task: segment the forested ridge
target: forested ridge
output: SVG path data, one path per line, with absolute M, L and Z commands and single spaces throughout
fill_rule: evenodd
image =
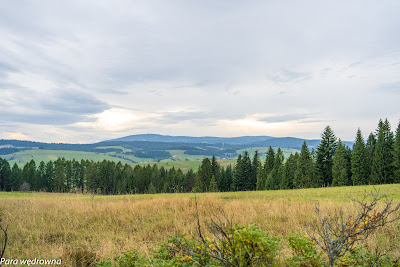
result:
M 12 166 L 4 159 L 0 158 L 0 190 L 7 191 L 19 191 L 75 192 L 107 194 L 153 193 L 227 191 L 266 190 L 371 184 L 400 183 L 400 122 L 393 134 L 389 120 L 380 120 L 375 133 L 370 133 L 365 142 L 360 128 L 357 132 L 355 142 L 352 148 L 344 145 L 342 141 L 336 137 L 330 126 L 326 127 L 321 136 L 322 140 L 316 149 L 309 150 L 306 140 L 302 145 L 300 153 L 292 154 L 285 160 L 280 147 L 276 151 L 270 147 L 265 158 L 261 158 L 257 152 L 251 158 L 247 152 L 238 156 L 235 166 L 221 167 L 214 156 L 210 159 L 205 157 L 196 173 L 191 170 L 185 173 L 181 169 L 158 167 L 157 165 L 135 166 L 105 160 L 101 162 L 83 160 L 79 161 L 60 158 L 55 161 L 37 163 L 33 160 L 25 164 L 21 170 L 16 163 Z

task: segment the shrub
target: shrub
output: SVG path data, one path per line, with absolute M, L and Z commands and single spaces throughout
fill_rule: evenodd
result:
M 375 190 L 369 193 L 365 192 L 363 200 L 352 200 L 356 206 L 356 213 L 349 215 L 345 215 L 342 210 L 337 210 L 333 214 L 323 215 L 317 204 L 315 208 L 318 218 L 318 222 L 311 225 L 312 232 L 307 231 L 310 237 L 325 253 L 329 260 L 329 266 L 333 267 L 337 259 L 343 257 L 359 241 L 365 240 L 373 232 L 379 227 L 381 227 L 400 219 L 400 204 L 394 204 L 393 201 L 388 199 L 386 195 L 380 194 L 379 190 Z M 384 199 L 382 208 L 378 204 Z
M 286 261 L 292 266 L 312 266 L 314 267 L 319 266 L 323 266 L 323 262 L 321 258 L 323 253 L 317 251 L 316 243 L 310 238 L 304 235 L 298 234 L 291 236 L 287 237 L 288 242 L 290 247 L 293 252 L 294 256 L 290 258 Z
M 19 190 L 23 192 L 27 192 L 31 191 L 31 187 L 29 183 L 25 182 L 23 182 L 19 189 Z
M 268 233 L 261 231 L 254 225 L 236 225 L 233 227 L 221 227 L 221 225 L 208 225 L 209 229 L 214 236 L 211 240 L 200 235 L 196 238 L 187 239 L 185 235 L 180 235 L 174 236 L 169 240 L 169 244 L 166 248 L 166 253 L 171 259 L 175 258 L 180 259 L 189 257 L 190 261 L 194 264 L 205 266 L 215 265 L 219 266 L 223 265 L 228 266 L 270 266 L 276 263 L 276 257 L 282 246 L 279 238 L 270 237 Z

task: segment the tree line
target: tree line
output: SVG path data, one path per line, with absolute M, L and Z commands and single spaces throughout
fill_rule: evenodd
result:
M 106 160 L 99 162 L 84 160 L 67 160 L 60 158 L 55 161 L 46 162 L 41 161 L 37 167 L 34 159 L 25 164 L 21 170 L 16 163 L 11 167 L 5 159 L 0 158 L 0 190 L 11 191 L 84 192 L 103 194 L 158 193 L 185 192 L 199 192 L 261 190 L 267 190 L 354 185 L 400 183 L 400 122 L 396 130 L 393 134 L 389 120 L 380 120 L 375 133 L 371 133 L 365 142 L 360 128 L 358 130 L 353 148 L 344 145 L 341 140 L 336 137 L 330 126 L 326 127 L 321 136 L 322 140 L 316 149 L 309 149 L 305 140 L 302 146 L 301 151 L 291 155 L 285 160 L 282 150 L 269 147 L 265 159 L 261 159 L 257 151 L 252 158 L 247 151 L 237 157 L 236 165 L 224 167 L 218 163 L 214 155 L 211 159 L 205 158 L 196 173 L 191 170 L 185 173 L 180 169 L 168 169 L 154 165 L 141 166 L 137 165 L 133 167 L 129 165 Z

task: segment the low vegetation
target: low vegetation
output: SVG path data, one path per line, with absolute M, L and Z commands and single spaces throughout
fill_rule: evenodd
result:
M 223 209 L 226 217 L 232 220 L 233 231 L 256 237 L 266 243 L 269 239 L 278 243 L 279 253 L 274 257 L 280 262 L 285 259 L 297 262 L 302 259 L 312 261 L 309 257 L 322 258 L 327 261 L 305 231 L 310 222 L 315 223 L 318 219 L 314 206 L 318 201 L 320 210 L 324 214 L 329 214 L 340 208 L 346 214 L 354 214 L 356 208 L 351 200 L 363 198 L 364 190 L 370 191 L 374 188 L 367 186 L 349 187 L 267 191 L 212 193 L 197 194 L 198 204 L 198 214 L 196 210 L 196 202 L 194 193 L 177 194 L 117 195 L 113 196 L 43 193 L 0 193 L 0 207 L 3 211 L 2 224 L 8 226 L 8 243 L 4 258 L 25 258 L 61 259 L 67 267 L 82 262 L 114 262 L 132 260 L 132 257 L 143 260 L 154 259 L 154 251 L 159 250 L 159 257 L 167 256 L 167 237 L 175 238 L 180 237 L 179 233 L 187 233 L 188 242 L 192 242 L 192 236 L 197 236 L 197 213 L 202 222 L 209 221 Z M 346 254 L 346 261 L 374 257 L 376 247 L 383 259 L 387 256 L 394 260 L 400 257 L 400 249 L 397 238 L 400 234 L 400 225 L 398 221 L 374 231 L 361 245 L 354 248 L 357 254 Z M 397 204 L 400 200 L 400 185 L 381 185 L 376 187 L 383 192 Z M 182 254 L 178 260 L 191 266 L 190 256 Z M 204 237 L 212 237 L 211 231 L 204 226 Z M 298 252 L 308 248 L 304 253 L 296 254 L 293 247 L 298 248 Z

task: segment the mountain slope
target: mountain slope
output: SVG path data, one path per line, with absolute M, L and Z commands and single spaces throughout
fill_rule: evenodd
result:
M 203 137 L 179 136 L 174 136 L 154 134 L 140 134 L 138 135 L 132 135 L 111 140 L 109 141 L 127 141 L 125 142 L 134 141 L 161 142 L 184 143 L 197 143 L 220 144 L 234 144 L 238 145 L 247 144 L 264 141 L 275 137 L 267 136 L 252 136 L 230 137 L 213 137 L 209 136 Z

